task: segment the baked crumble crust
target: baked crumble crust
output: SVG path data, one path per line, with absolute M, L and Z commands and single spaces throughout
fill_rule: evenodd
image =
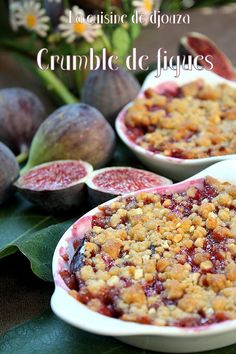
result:
M 123 320 L 155 325 L 189 327 L 206 325 L 236 318 L 236 186 L 207 177 L 202 187 L 191 186 L 185 192 L 160 195 L 156 193 L 141 192 L 135 196 L 121 198 L 108 206 L 100 207 L 100 211 L 93 217 L 91 230 L 85 234 L 84 251 L 80 255 L 80 268 L 70 277 L 73 277 L 70 294 L 93 310 L 108 316 Z
M 176 88 L 175 91 L 168 92 L 168 90 L 160 94 L 154 89 L 147 89 L 144 93 L 144 97 L 136 99 L 125 115 L 125 122 L 129 138 L 142 147 L 153 152 L 176 158 L 189 159 L 205 158 L 211 156 L 219 156 L 229 154 L 234 154 L 236 151 L 236 89 L 226 84 L 221 84 L 212 86 L 201 80 L 197 80 Z

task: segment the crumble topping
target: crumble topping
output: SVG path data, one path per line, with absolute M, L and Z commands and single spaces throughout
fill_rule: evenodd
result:
M 135 196 L 121 198 L 108 206 L 100 207 L 100 211 L 93 217 L 91 230 L 85 234 L 83 242 L 79 246 L 70 265 L 71 273 L 61 272 L 63 279 L 71 289 L 70 294 L 93 310 L 105 315 L 123 320 L 162 326 L 194 327 L 206 325 L 236 318 L 236 186 L 207 177 L 201 187 L 191 186 L 183 193 L 163 194 L 141 192 Z
M 231 154 L 236 153 L 236 89 L 226 84 L 220 84 L 213 87 L 202 80 L 197 80 L 171 90 L 171 91 L 166 90 L 161 94 L 154 89 L 147 89 L 144 93 L 144 97 L 136 99 L 133 104 L 128 110 L 125 117 L 125 122 L 129 138 L 142 147 L 150 151 L 172 157 L 184 159 L 192 159 Z

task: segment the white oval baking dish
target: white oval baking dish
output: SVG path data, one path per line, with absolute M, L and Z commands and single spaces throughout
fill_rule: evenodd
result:
M 69 264 L 74 252 L 73 241 L 82 238 L 85 232 L 91 228 L 91 217 L 99 210 L 95 208 L 82 217 L 73 225 L 68 230 L 62 237 L 58 244 L 54 253 L 52 269 L 55 285 L 55 290 L 51 300 L 51 306 L 55 314 L 63 320 L 74 326 L 93 333 L 106 336 L 113 336 L 122 341 L 140 348 L 161 352 L 176 353 L 187 353 L 204 351 L 218 348 L 230 345 L 236 342 L 236 320 L 228 321 L 203 327 L 195 328 L 162 327 L 133 323 L 107 317 L 98 313 L 92 311 L 68 294 L 68 289 L 60 275 L 61 269 L 68 269 L 68 263 L 61 257 L 65 250 L 69 256 Z M 179 191 L 184 190 L 190 185 L 201 184 L 202 178 L 209 175 L 224 181 L 228 181 L 236 184 L 236 160 L 220 162 L 206 169 L 192 178 L 177 184 L 147 190 L 153 192 L 157 191 L 161 193 L 171 191 Z M 130 194 L 133 195 L 139 193 L 137 192 Z M 106 204 L 112 203 L 109 200 Z
M 129 139 L 127 135 L 127 128 L 124 122 L 125 114 L 127 110 L 132 104 L 132 101 L 121 111 L 116 120 L 115 124 L 118 135 L 128 148 L 131 149 L 141 162 L 153 171 L 161 174 L 175 181 L 180 181 L 189 177 L 209 166 L 219 161 L 236 158 L 236 154 L 196 159 L 184 159 L 169 157 L 149 151 L 145 149 Z M 167 71 L 162 71 L 161 77 L 157 79 L 155 71 L 151 72 L 147 77 L 142 87 L 140 95 L 142 95 L 142 92 L 149 88 L 156 88 L 161 84 L 173 82 L 182 85 L 197 79 L 202 79 L 211 84 L 227 83 L 229 85 L 236 88 L 236 83 L 222 78 L 214 73 L 206 70 L 198 71 L 199 70 L 188 71 L 182 68 L 180 77 L 174 78 L 175 72 L 169 68 Z

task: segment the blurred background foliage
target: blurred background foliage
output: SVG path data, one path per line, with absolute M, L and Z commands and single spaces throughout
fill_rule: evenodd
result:
M 140 24 L 134 24 L 130 19 L 134 11 L 150 11 L 144 6 L 138 7 L 133 0 L 33 0 L 0 0 L 0 51 L 5 50 L 10 52 L 40 79 L 47 89 L 49 89 L 54 98 L 58 102 L 69 103 L 77 101 L 81 96 L 83 85 L 89 72 L 87 69 L 67 72 L 61 70 L 49 71 L 42 71 L 35 64 L 36 56 L 39 50 L 45 47 L 49 49 L 49 56 L 43 59 L 47 65 L 51 55 L 55 54 L 63 56 L 67 54 L 77 54 L 89 56 L 90 48 L 94 48 L 95 54 L 99 55 L 105 47 L 110 54 L 118 55 L 120 60 L 119 64 L 123 65 L 126 57 L 133 47 L 134 42 L 139 36 L 144 27 Z M 66 32 L 74 34 L 73 40 L 69 42 L 67 33 L 64 37 L 60 30 L 61 16 L 68 8 L 74 8 L 74 5 L 78 5 L 87 11 L 82 13 L 84 17 L 89 13 L 99 13 L 101 10 L 108 13 L 113 12 L 119 14 L 125 13 L 128 14 L 128 19 L 126 24 L 111 24 L 101 26 L 100 31 L 94 32 L 94 36 L 93 40 L 88 41 L 84 33 L 88 26 L 80 28 L 81 32 L 75 30 L 72 25 Z M 195 8 L 225 6 L 236 2 L 231 0 L 153 0 L 154 9 L 160 9 L 162 13 L 172 12 L 176 13 L 183 10 L 188 11 Z M 35 21 L 40 25 L 40 20 L 46 14 L 47 22 L 45 35 L 40 35 L 37 31 L 37 27 L 28 25 L 26 20 L 27 16 L 36 17 Z M 9 11 L 8 4 L 13 4 L 15 1 L 19 5 L 25 4 L 22 11 L 23 20 L 14 28 L 10 28 L 10 23 L 17 22 L 12 5 Z M 42 8 L 43 15 L 32 13 L 32 3 L 39 3 Z M 137 2 L 145 4 L 145 0 Z
M 236 4 L 236 0 L 172 0 L 164 0 L 162 1 L 161 10 L 163 12 L 167 12 L 178 11 L 192 8 L 203 7 L 223 6 L 234 3 Z
M 161 1 L 161 9 L 160 7 L 161 12 L 174 12 L 193 8 L 206 7 L 225 6 L 231 4 L 236 4 L 236 0 L 153 0 L 158 2 Z M 9 23 L 7 13 L 8 1 L 0 0 L 0 33 L 4 28 L 5 32 L 9 29 Z M 127 3 L 127 0 L 114 0 L 119 4 L 123 3 Z M 78 3 L 82 8 L 85 1 L 78 1 Z M 98 3 L 98 5 L 100 1 L 94 0 L 91 2 L 95 4 Z M 88 10 L 88 5 L 84 7 Z M 89 0 L 88 3 L 89 6 Z M 106 0 L 109 1 L 111 0 Z

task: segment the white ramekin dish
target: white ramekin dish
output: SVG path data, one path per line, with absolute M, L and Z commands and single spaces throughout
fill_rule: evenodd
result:
M 165 176 L 170 178 L 175 181 L 180 181 L 193 175 L 207 167 L 219 161 L 236 158 L 236 154 L 227 155 L 196 159 L 182 159 L 169 157 L 149 151 L 140 146 L 127 137 L 127 128 L 124 122 L 125 114 L 127 110 L 132 104 L 132 101 L 121 111 L 116 120 L 115 124 L 117 133 L 123 142 L 131 149 L 141 162 L 152 170 Z M 222 78 L 214 73 L 204 69 L 201 71 L 195 70 L 189 71 L 182 68 L 180 76 L 177 78 L 174 77 L 176 71 L 169 69 L 162 72 L 161 78 L 156 78 L 156 72 L 154 71 L 148 75 L 142 87 L 140 95 L 142 95 L 142 92 L 149 88 L 156 88 L 161 84 L 173 82 L 179 85 L 182 85 L 197 79 L 203 79 L 210 84 L 215 84 L 226 83 L 236 89 L 236 83 Z
M 64 235 L 59 242 L 56 248 L 53 259 L 53 274 L 55 285 L 55 291 L 51 300 L 51 305 L 53 310 L 56 315 L 71 325 L 96 334 L 115 337 L 124 342 L 140 348 L 161 352 L 178 353 L 187 353 L 204 351 L 218 348 L 230 345 L 236 342 L 236 320 L 226 321 L 219 324 L 215 324 L 203 327 L 193 328 L 163 327 L 133 323 L 107 317 L 98 313 L 94 312 L 68 294 L 68 289 L 60 275 L 60 271 L 69 268 L 68 263 L 63 259 L 62 255 L 65 251 L 69 256 L 69 264 L 74 254 L 73 241 L 82 238 L 85 232 L 91 228 L 91 217 L 98 211 L 96 207 L 77 221 Z M 201 184 L 202 178 L 208 175 L 215 177 L 221 180 L 236 183 L 236 160 L 220 162 L 210 167 L 188 180 L 174 185 L 165 186 L 149 189 L 151 192 L 157 191 L 161 193 L 171 191 L 178 191 L 185 190 L 187 186 L 192 185 Z M 109 200 L 106 204 L 112 203 Z

